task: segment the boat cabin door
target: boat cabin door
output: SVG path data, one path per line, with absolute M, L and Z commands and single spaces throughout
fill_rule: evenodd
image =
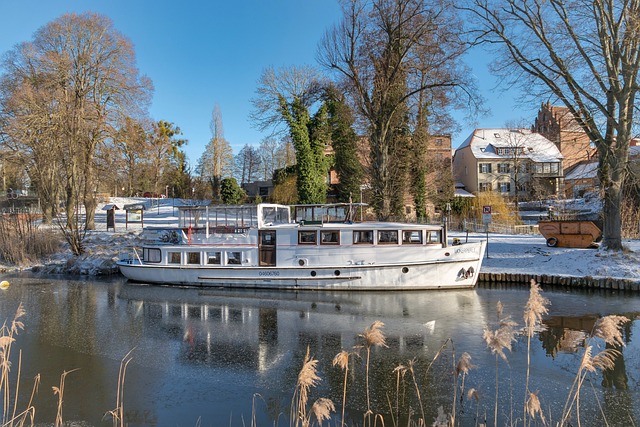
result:
M 259 243 L 258 247 L 259 253 L 259 266 L 276 266 L 276 230 L 260 230 L 258 234 Z

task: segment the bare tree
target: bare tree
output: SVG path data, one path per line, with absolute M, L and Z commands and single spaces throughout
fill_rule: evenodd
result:
M 474 89 L 461 60 L 465 45 L 460 42 L 457 31 L 460 22 L 443 0 L 429 3 L 423 0 L 375 0 L 368 2 L 357 0 L 343 0 L 343 21 L 325 34 L 319 49 L 319 60 L 322 65 L 338 73 L 350 93 L 369 140 L 371 153 L 370 174 L 376 213 L 382 218 L 392 214 L 392 201 L 404 184 L 397 180 L 405 180 L 405 176 L 396 173 L 397 166 L 407 162 L 397 160 L 397 156 L 407 155 L 406 144 L 401 142 L 414 127 L 427 129 L 426 125 L 414 119 L 428 117 L 437 120 L 433 112 L 438 111 L 431 102 L 438 100 L 437 106 L 449 107 L 465 100 L 471 102 Z
M 477 41 L 499 47 L 500 59 L 494 69 L 510 83 L 523 86 L 528 94 L 556 98 L 566 106 L 597 148 L 599 157 L 599 177 L 604 196 L 603 247 L 613 250 L 622 250 L 621 229 L 621 211 L 622 191 L 628 159 L 629 144 L 633 134 L 640 62 L 640 0 L 490 0 L 470 0 L 464 8 L 470 15 L 468 19 Z
M 151 84 L 147 78 L 140 76 L 136 67 L 133 47 L 129 40 L 114 29 L 111 21 L 106 17 L 91 13 L 80 14 L 66 14 L 41 28 L 35 33 L 33 41 L 21 44 L 8 53 L 3 63 L 5 71 L 0 85 L 4 102 L 12 108 L 7 113 L 19 129 L 30 128 L 31 135 L 22 134 L 18 131 L 10 135 L 16 143 L 33 145 L 37 138 L 41 143 L 45 137 L 50 149 L 58 155 L 55 170 L 62 179 L 66 219 L 63 229 L 73 252 L 79 254 L 83 252 L 80 224 L 80 204 L 85 207 L 84 230 L 94 228 L 95 194 L 97 183 L 95 171 L 97 146 L 111 136 L 119 117 L 143 115 L 150 98 Z M 26 99 L 37 100 L 25 115 L 18 101 Z
M 212 136 L 204 151 L 198 163 L 198 171 L 201 177 L 209 182 L 212 192 L 214 200 L 219 200 L 220 196 L 220 187 L 222 178 L 232 176 L 234 163 L 232 148 L 229 143 L 224 137 L 222 118 L 220 107 L 216 104 L 212 112 L 212 116 L 210 124 L 210 128 Z
M 250 145 L 246 144 L 235 157 L 235 173 L 236 181 L 239 182 L 241 186 L 247 183 L 250 183 L 255 181 L 261 177 L 260 172 L 262 168 L 262 157 L 258 149 Z

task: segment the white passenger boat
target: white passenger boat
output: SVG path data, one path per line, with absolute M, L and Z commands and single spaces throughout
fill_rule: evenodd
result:
M 347 204 L 286 206 L 273 204 L 259 204 L 244 206 L 218 206 L 194 208 L 180 211 L 180 228 L 155 230 L 156 242 L 145 245 L 117 263 L 123 275 L 130 280 L 145 283 L 229 287 L 284 289 L 379 290 L 406 290 L 475 287 L 485 249 L 485 241 L 478 241 L 448 246 L 446 228 L 438 225 L 382 222 L 357 222 L 355 213 L 363 205 Z

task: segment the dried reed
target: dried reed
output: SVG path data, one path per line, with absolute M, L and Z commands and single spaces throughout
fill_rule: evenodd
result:
M 344 418 L 346 401 L 347 383 L 348 374 L 349 368 L 349 361 L 350 353 L 343 350 L 334 357 L 333 362 L 333 366 L 338 366 L 344 371 L 343 390 L 342 408 L 341 419 L 341 426 L 344 426 L 345 421 Z
M 512 344 L 515 340 L 515 327 L 517 324 L 511 320 L 509 316 L 503 317 L 503 305 L 499 300 L 496 306 L 499 323 L 499 327 L 493 331 L 485 328 L 483 337 L 487 346 L 496 357 L 495 372 L 496 370 L 495 389 L 494 420 L 494 425 L 497 427 L 497 423 L 499 388 L 499 368 L 498 370 L 499 357 L 508 363 L 507 357 L 504 351 L 506 349 L 511 352 Z
M 408 370 L 407 366 L 401 364 L 395 367 L 393 371 L 396 375 L 396 397 L 395 414 L 395 418 L 393 409 L 391 412 L 393 425 L 396 426 L 399 420 L 399 403 L 400 389 L 401 379 L 403 380 Z M 404 381 L 401 382 L 404 384 Z
M 564 408 L 560 425 L 565 425 L 572 413 L 575 404 L 576 418 L 577 424 L 580 425 L 580 392 L 585 379 L 588 374 L 599 370 L 613 369 L 616 359 L 621 355 L 620 351 L 613 348 L 607 348 L 592 356 L 595 338 L 602 339 L 608 345 L 616 347 L 622 347 L 625 345 L 622 335 L 622 326 L 631 320 L 623 316 L 610 315 L 601 318 L 596 321 L 582 356 L 579 368 L 567 398 Z
M 307 351 L 303 361 L 303 365 L 299 373 L 295 391 L 292 401 L 291 415 L 291 419 L 295 426 L 301 425 L 307 427 L 310 422 L 310 415 L 307 414 L 307 405 L 309 398 L 309 394 L 311 387 L 315 387 L 321 378 L 317 375 L 317 366 L 318 360 L 314 359 L 310 356 L 310 350 L 307 346 Z
M 359 348 L 365 348 L 367 352 L 366 365 L 366 393 L 368 413 L 371 414 L 369 376 L 370 360 L 371 348 L 375 346 L 380 347 L 387 347 L 386 343 L 386 339 L 382 331 L 384 323 L 380 321 L 374 321 L 363 333 L 359 335 L 364 341 L 363 345 Z
M 531 362 L 531 339 L 536 331 L 541 330 L 542 320 L 542 316 L 548 313 L 549 300 L 541 295 L 541 289 L 535 280 L 531 278 L 530 285 L 530 294 L 524 310 L 523 319 L 525 324 L 524 328 L 527 338 L 527 359 L 525 385 L 525 400 L 523 418 L 525 426 L 527 423 L 527 416 L 529 413 L 527 402 L 531 399 L 526 396 L 532 395 L 529 390 L 530 370 Z M 535 398 L 537 401 L 537 394 Z
M 114 427 L 124 427 L 124 391 L 126 372 L 129 364 L 133 358 L 131 354 L 135 349 L 134 347 L 125 355 L 121 361 L 118 375 L 118 379 L 116 399 L 116 408 L 105 413 L 105 417 L 110 414 Z
M 54 394 L 58 396 L 57 415 L 56 413 L 55 427 L 59 427 L 63 425 L 62 409 L 65 384 L 66 376 L 71 373 L 79 369 L 74 369 L 70 371 L 63 371 L 60 379 L 60 383 L 59 387 L 52 387 Z
M 452 424 L 455 424 L 455 420 L 457 409 L 457 401 L 458 379 L 461 375 L 462 377 L 460 388 L 460 399 L 461 405 L 463 401 L 465 385 L 465 380 L 467 375 L 470 370 L 476 368 L 476 366 L 472 364 L 471 359 L 472 359 L 470 353 L 464 352 L 461 356 L 457 363 L 455 367 L 454 385 L 454 389 L 452 416 L 453 417 Z M 455 357 L 454 362 L 455 364 Z

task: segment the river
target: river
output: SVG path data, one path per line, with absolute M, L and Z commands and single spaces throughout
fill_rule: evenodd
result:
M 465 290 L 367 293 L 279 292 L 160 287 L 131 284 L 122 279 L 89 280 L 21 275 L 8 278 L 12 286 L 0 293 L 0 321 L 11 320 L 20 302 L 25 307 L 24 330 L 19 332 L 12 354 L 14 376 L 17 371 L 17 348 L 22 352 L 20 398 L 24 406 L 35 376 L 40 373 L 41 383 L 35 402 L 37 423 L 51 423 L 55 420 L 57 400 L 51 388 L 59 386 L 61 373 L 70 371 L 65 380 L 63 420 L 87 427 L 113 424 L 106 412 L 115 409 L 120 361 L 131 351 L 131 359 L 126 372 L 123 405 L 125 422 L 132 426 L 158 425 L 203 426 L 250 426 L 253 416 L 259 426 L 288 426 L 294 389 L 306 351 L 317 361 L 318 382 L 310 393 L 310 402 L 320 397 L 330 398 L 337 408 L 331 425 L 340 425 L 345 372 L 331 362 L 340 351 L 363 345 L 362 332 L 375 321 L 383 322 L 386 347 L 372 347 L 369 366 L 369 404 L 366 397 L 366 346 L 351 361 L 347 377 L 347 425 L 361 425 L 367 407 L 386 417 L 386 425 L 393 425 L 393 417 L 423 416 L 430 426 L 440 406 L 451 412 L 454 397 L 453 374 L 455 361 L 468 351 L 475 366 L 465 377 L 464 389 L 476 388 L 480 401 L 457 395 L 456 402 L 457 421 L 464 426 L 486 421 L 492 426 L 497 380 L 499 395 L 499 424 L 521 422 L 528 342 L 521 335 L 506 354 L 508 363 L 490 353 L 483 340 L 483 329 L 496 327 L 498 300 L 520 325 L 529 290 L 519 287 L 496 286 Z M 611 426 L 639 425 L 640 361 L 637 318 L 640 311 L 640 296 L 608 291 L 577 292 L 554 288 L 543 293 L 552 302 L 544 319 L 547 329 L 534 337 L 532 344 L 530 389 L 538 393 L 547 421 L 558 422 L 587 343 L 605 346 L 587 337 L 599 315 L 619 314 L 632 319 L 623 329 L 626 343 L 613 371 L 591 373 L 581 392 L 581 425 L 603 425 L 603 416 Z M 398 385 L 398 366 L 413 367 Z M 421 398 L 416 398 L 416 384 Z

